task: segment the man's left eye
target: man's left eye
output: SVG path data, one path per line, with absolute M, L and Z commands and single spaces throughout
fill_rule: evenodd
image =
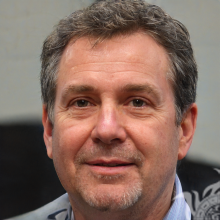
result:
M 135 99 L 131 101 L 131 104 L 135 107 L 141 107 L 146 105 L 146 102 L 140 99 Z
M 87 107 L 89 105 L 89 101 L 82 99 L 83 100 L 78 100 L 74 102 L 74 105 L 78 107 Z

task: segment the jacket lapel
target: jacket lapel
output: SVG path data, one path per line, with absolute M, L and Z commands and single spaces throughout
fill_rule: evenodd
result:
M 71 213 L 72 211 L 71 206 L 67 209 L 62 209 L 50 214 L 51 215 L 48 215 L 47 219 L 50 220 L 48 219 L 53 220 L 71 220 Z

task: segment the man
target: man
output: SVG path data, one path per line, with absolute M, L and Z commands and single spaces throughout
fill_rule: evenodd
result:
M 177 161 L 185 157 L 191 144 L 196 125 L 197 107 L 195 103 L 197 75 L 197 69 L 187 30 L 181 23 L 173 19 L 160 8 L 156 6 L 148 4 L 141 0 L 108 0 L 98 1 L 88 8 L 74 13 L 63 19 L 45 41 L 42 54 L 41 86 L 42 90 L 44 138 L 48 156 L 53 159 L 58 176 L 67 194 L 38 210 L 22 216 L 15 219 L 60 219 L 91 220 L 108 219 L 177 220 L 190 219 L 190 211 L 182 195 L 181 185 L 176 174 L 176 167 Z

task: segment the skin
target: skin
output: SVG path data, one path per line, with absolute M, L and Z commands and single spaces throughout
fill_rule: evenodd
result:
M 94 39 L 90 38 L 80 38 L 74 43 L 69 43 L 63 54 L 58 75 L 54 113 L 54 126 L 49 120 L 45 105 L 43 107 L 44 138 L 47 148 L 48 156 L 53 159 L 57 173 L 63 186 L 67 190 L 76 220 L 97 219 L 127 219 L 158 220 L 163 219 L 170 207 L 176 171 L 176 162 L 185 156 L 191 144 L 196 125 L 197 107 L 195 103 L 190 106 L 180 126 L 176 127 L 175 118 L 174 96 L 167 77 L 169 69 L 169 64 L 166 51 L 149 36 L 140 32 L 125 36 L 119 36 L 102 42 L 93 47 L 92 43 Z M 123 199 L 126 194 L 125 202 Z

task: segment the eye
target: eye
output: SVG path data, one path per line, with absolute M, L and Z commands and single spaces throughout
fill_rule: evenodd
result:
M 74 105 L 78 107 L 87 107 L 89 105 L 89 101 L 82 99 L 80 100 L 78 100 L 74 102 Z
M 146 102 L 140 99 L 135 99 L 131 101 L 131 104 L 135 107 L 141 107 L 146 105 Z

